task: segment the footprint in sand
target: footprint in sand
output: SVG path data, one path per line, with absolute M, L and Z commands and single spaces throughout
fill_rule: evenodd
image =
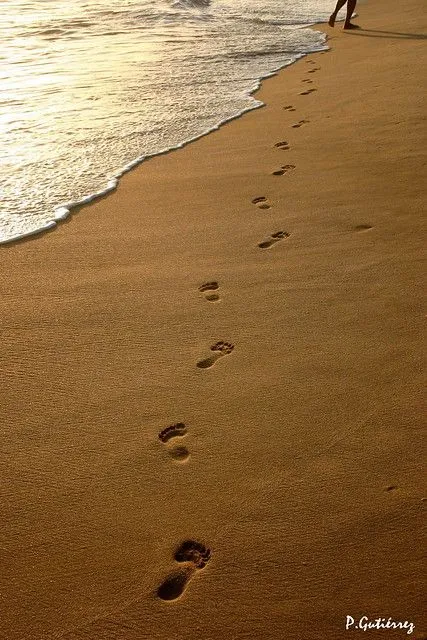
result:
M 280 169 L 272 172 L 272 175 L 281 176 L 290 171 L 291 171 L 296 168 L 296 166 L 292 164 L 288 164 L 286 165 L 282 165 Z
M 219 341 L 212 346 L 211 347 L 212 355 L 202 360 L 197 363 L 197 367 L 204 369 L 212 367 L 218 359 L 226 355 L 228 355 L 234 350 L 234 345 L 228 342 L 223 341 Z
M 373 227 L 367 224 L 361 224 L 354 227 L 354 230 L 358 232 L 368 231 L 369 230 Z
M 306 60 L 306 64 L 316 64 L 316 63 L 315 61 L 310 59 L 311 60 Z
M 211 293 L 219 290 L 219 284 L 215 280 L 211 282 L 207 282 L 198 287 L 198 291 L 205 294 L 205 299 L 211 302 L 217 302 L 220 298 L 219 293 Z
M 292 128 L 298 128 L 305 124 L 309 122 L 309 120 L 308 120 L 302 119 L 304 120 L 300 120 L 299 122 L 292 125 Z
M 316 72 L 320 70 L 320 68 L 314 68 L 310 70 L 306 73 L 312 73 Z
M 174 558 L 177 563 L 184 563 L 185 565 L 183 569 L 176 571 L 167 577 L 157 590 L 157 596 L 164 601 L 172 601 L 177 599 L 183 594 L 187 587 L 189 582 L 194 575 L 205 567 L 211 558 L 211 551 L 205 545 L 193 540 L 186 540 L 175 551 Z
M 293 111 L 297 110 L 292 106 L 294 105 L 286 105 L 288 106 L 284 106 L 283 109 L 287 111 Z
M 159 439 L 165 444 L 176 438 L 181 438 L 186 436 L 188 430 L 185 424 L 181 422 L 168 426 L 159 433 Z M 171 457 L 178 461 L 184 461 L 189 459 L 190 455 L 187 447 L 181 445 L 179 446 L 175 446 L 171 448 L 168 447 L 169 453 Z
M 303 83 L 307 83 L 310 84 L 314 82 L 310 79 L 303 79 L 302 81 Z
M 271 235 L 269 239 L 258 244 L 258 247 L 264 249 L 269 248 L 279 241 L 290 236 L 290 233 L 283 231 L 279 231 L 272 234 Z
M 258 196 L 260 197 L 257 197 L 252 200 L 252 204 L 256 205 L 258 208 L 263 209 L 269 209 L 272 207 L 271 206 L 268 202 L 267 198 L 263 196 Z
M 313 92 L 317 91 L 318 90 L 314 88 L 310 88 L 312 89 L 309 89 L 305 91 L 300 93 L 300 95 L 308 95 L 312 93 Z
M 276 148 L 284 150 L 289 150 L 290 148 L 289 143 L 286 141 L 280 141 L 282 142 L 278 142 L 273 146 Z

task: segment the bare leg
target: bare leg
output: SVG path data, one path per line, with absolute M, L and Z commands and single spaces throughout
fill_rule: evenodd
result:
M 358 26 L 351 23 L 351 18 L 356 6 L 357 0 L 348 0 L 347 5 L 347 14 L 344 26 L 344 29 L 355 29 L 359 28 Z
M 335 21 L 338 13 L 341 8 L 346 4 L 347 0 L 338 0 L 337 3 L 336 7 L 334 11 L 331 15 L 328 22 L 329 26 L 334 27 Z

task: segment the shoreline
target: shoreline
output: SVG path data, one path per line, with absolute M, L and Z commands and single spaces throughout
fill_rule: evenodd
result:
M 347 619 L 389 619 L 415 624 L 413 638 L 424 638 L 427 622 L 421 608 L 424 589 L 420 554 L 425 503 L 421 456 L 423 446 L 422 397 L 422 214 L 425 197 L 423 177 L 423 100 L 419 90 L 421 1 L 380 0 L 362 6 L 367 35 L 329 30 L 331 50 L 310 55 L 264 81 L 257 95 L 266 105 L 174 152 L 158 156 L 123 176 L 116 190 L 35 242 L 13 242 L 2 254 L 1 292 L 2 354 L 2 470 L 0 547 L 3 551 L 0 634 L 10 640 L 210 640 L 259 638 L 263 640 L 342 640 Z M 383 630 L 371 628 L 369 639 L 383 639 Z
M 237 119 L 254 110 L 262 108 L 266 105 L 261 102 L 238 112 L 234 115 L 221 121 L 210 129 L 189 139 L 184 141 L 173 147 L 151 154 L 140 156 L 130 161 L 116 174 L 110 177 L 105 188 L 93 193 L 82 196 L 78 201 L 59 204 L 53 211 L 53 218 L 43 227 L 18 235 L 0 241 L 0 246 L 13 244 L 17 242 L 25 241 L 41 234 L 55 230 L 58 225 L 79 212 L 83 208 L 115 191 L 121 179 L 129 172 L 155 157 L 162 156 L 181 149 L 218 130 L 225 125 Z M 268 74 L 257 79 L 255 87 L 247 92 L 247 96 L 252 98 L 256 102 L 255 96 L 261 89 L 263 82 L 285 70 L 305 57 L 329 49 L 320 49 L 310 52 L 304 53 L 289 63 L 285 63 Z M 319 22 L 300 28 L 310 28 L 324 34 L 322 30 L 313 29 L 317 26 L 325 26 L 327 23 Z M 327 36 L 324 42 L 325 46 L 327 42 Z

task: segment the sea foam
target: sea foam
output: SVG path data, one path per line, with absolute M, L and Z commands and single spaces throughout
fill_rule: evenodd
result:
M 326 48 L 324 35 L 302 25 L 325 20 L 330 2 L 323 0 L 157 0 L 130 0 L 116 4 L 114 9 L 104 0 L 88 3 L 54 3 L 37 0 L 27 3 L 23 12 L 21 0 L 9 0 L 8 14 L 0 18 L 6 56 L 0 87 L 0 120 L 3 124 L 0 163 L 2 194 L 0 209 L 0 245 L 53 228 L 68 216 L 73 209 L 115 189 L 121 176 L 137 164 L 155 155 L 179 148 L 216 129 L 224 123 L 262 105 L 253 95 L 262 80 L 306 54 Z

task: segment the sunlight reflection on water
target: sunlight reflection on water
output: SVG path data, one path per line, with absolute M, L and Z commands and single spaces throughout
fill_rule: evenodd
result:
M 207 131 L 233 116 L 258 104 L 249 94 L 255 88 L 258 79 L 291 62 L 304 52 L 324 47 L 322 33 L 291 26 L 325 19 L 330 3 L 326 0 L 215 0 L 211 1 L 124 0 L 113 9 L 106 0 L 66 2 L 55 0 L 8 0 L 7 9 L 0 16 L 0 31 L 3 35 L 0 47 L 0 174 L 1 186 L 0 221 L 0 242 L 52 224 L 55 208 L 105 189 L 109 181 L 133 160 L 174 147 Z

